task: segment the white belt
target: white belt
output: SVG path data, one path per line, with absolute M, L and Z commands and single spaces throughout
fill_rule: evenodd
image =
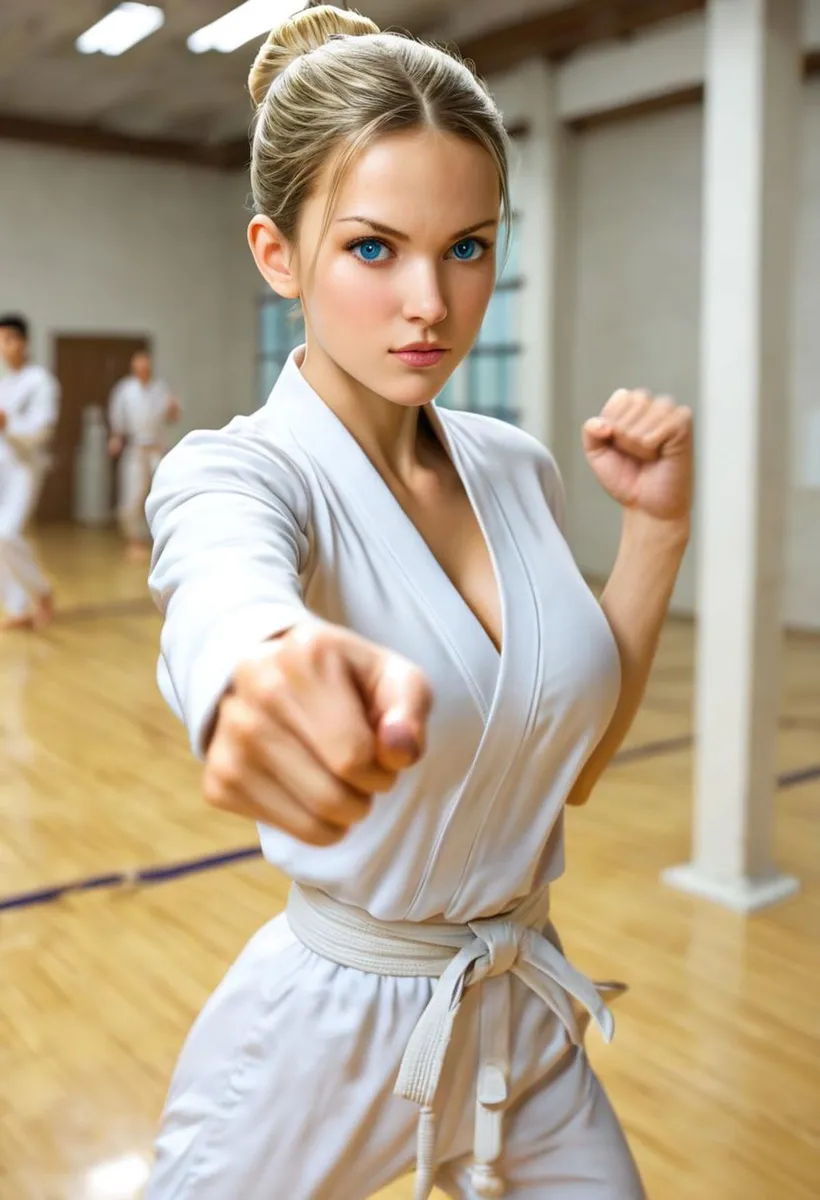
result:
M 319 890 L 292 885 L 286 915 L 294 934 L 307 948 L 337 964 L 385 976 L 439 978 L 430 1001 L 412 1033 L 399 1070 L 395 1093 L 420 1105 L 415 1200 L 427 1200 L 435 1183 L 435 1132 L 434 1101 L 452 1031 L 465 990 L 492 977 L 498 983 L 482 993 L 480 1015 L 480 1054 L 472 1184 L 480 1197 L 503 1197 L 504 1185 L 493 1167 L 502 1152 L 503 1114 L 508 1102 L 510 1073 L 511 973 L 521 979 L 559 1017 L 573 1043 L 582 1042 L 584 1021 L 579 1022 L 571 997 L 592 1016 L 607 1042 L 613 1037 L 614 1021 L 601 993 L 622 993 L 624 984 L 594 984 L 573 967 L 541 931 L 548 924 L 549 892 L 545 887 L 502 916 L 472 921 L 463 926 L 444 923 L 380 922 L 365 912 L 338 902 Z

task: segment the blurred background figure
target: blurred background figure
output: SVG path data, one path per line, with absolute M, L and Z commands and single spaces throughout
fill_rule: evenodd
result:
M 117 383 L 111 393 L 108 409 L 110 434 L 109 452 L 118 462 L 117 509 L 120 528 L 125 538 L 129 557 L 138 561 L 148 557 L 147 527 L 145 522 L 144 507 L 152 478 L 164 451 L 166 425 L 178 420 L 181 413 L 180 404 L 165 382 L 154 377 L 152 356 L 147 349 L 136 351 L 131 360 L 130 374 Z
M 0 353 L 8 372 L 0 381 L 0 592 L 4 613 L 0 619 L 1 628 L 44 628 L 53 616 L 52 588 L 37 561 L 31 545 L 25 536 L 26 526 L 36 507 L 49 461 L 48 449 L 58 417 L 60 388 L 57 382 L 47 369 L 29 361 L 29 329 L 25 317 L 14 314 L 0 317 Z

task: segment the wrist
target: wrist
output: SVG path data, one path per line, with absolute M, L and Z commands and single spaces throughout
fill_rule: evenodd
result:
M 625 509 L 623 514 L 622 533 L 623 540 L 640 544 L 646 543 L 657 549 L 665 549 L 683 554 L 691 536 L 691 514 L 687 512 L 679 517 L 669 518 L 659 518 L 638 509 Z

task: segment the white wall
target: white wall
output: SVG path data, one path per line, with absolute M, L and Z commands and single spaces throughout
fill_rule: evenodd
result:
M 643 386 L 671 392 L 698 411 L 701 166 L 702 111 L 692 106 L 599 127 L 576 136 L 576 239 L 570 291 L 574 298 L 569 412 L 576 428 L 617 386 Z M 793 395 L 771 398 L 792 419 L 795 450 L 805 439 L 807 410 L 820 408 L 820 81 L 812 80 L 805 86 L 799 200 Z M 797 462 L 793 461 L 788 516 L 785 618 L 791 624 L 820 628 L 820 489 L 800 486 Z M 576 441 L 566 464 L 571 539 L 582 568 L 595 575 L 605 575 L 616 551 L 619 517 L 588 473 Z M 674 607 L 690 612 L 694 602 L 694 544 L 681 571 Z
M 253 292 L 248 277 L 250 258 L 244 239 L 245 216 L 241 207 L 247 187 L 244 177 L 193 167 L 131 158 L 98 155 L 0 140 L 0 309 L 22 310 L 34 323 L 34 356 L 47 363 L 52 360 L 52 340 L 57 333 L 149 333 L 154 341 L 158 369 L 179 392 L 186 408 L 182 428 L 221 424 L 236 410 L 248 411 L 256 402 Z

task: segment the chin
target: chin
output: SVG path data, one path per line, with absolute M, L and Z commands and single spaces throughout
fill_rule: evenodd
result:
M 379 392 L 385 399 L 405 407 L 421 407 L 431 402 L 442 391 L 447 379 L 437 379 L 428 374 L 423 378 L 409 379 L 399 384 L 395 381 L 385 382 L 384 389 Z

